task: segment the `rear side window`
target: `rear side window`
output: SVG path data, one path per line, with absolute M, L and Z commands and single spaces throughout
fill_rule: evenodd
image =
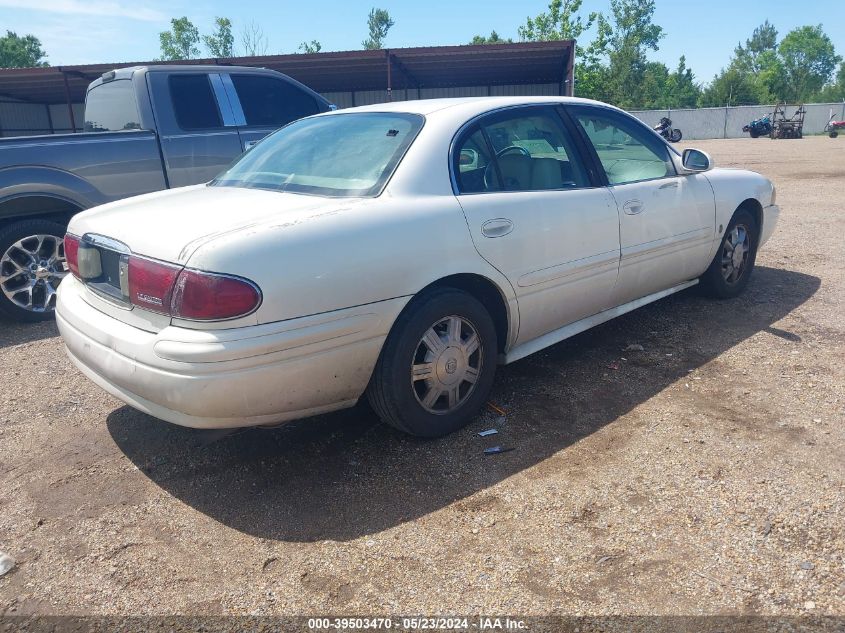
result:
M 169 78 L 171 99 L 177 123 L 181 129 L 186 130 L 208 129 L 222 127 L 222 121 L 212 89 L 207 75 L 175 74 Z
M 89 91 L 86 98 L 84 131 L 89 132 L 114 131 L 141 129 L 139 113 L 131 80 L 126 79 L 102 83 Z
M 317 100 L 311 95 L 295 85 L 283 80 L 257 75 L 244 75 L 232 74 L 231 78 L 239 99 L 248 126 L 281 127 L 295 120 L 318 113 L 320 111 Z
M 496 191 L 533 191 L 574 189 L 590 186 L 589 178 L 570 136 L 556 111 L 548 108 L 531 106 L 491 114 L 480 120 L 456 145 L 453 166 L 459 193 L 474 193 Z

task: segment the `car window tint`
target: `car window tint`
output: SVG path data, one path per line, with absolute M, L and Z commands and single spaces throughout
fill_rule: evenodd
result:
M 89 132 L 132 130 L 141 129 L 139 113 L 136 102 L 134 89 L 131 80 L 116 80 L 100 84 L 89 91 L 86 100 L 84 127 L 84 131 Z
M 177 74 L 170 76 L 169 82 L 172 102 L 177 123 L 182 130 L 205 129 L 222 127 L 222 122 L 209 80 L 207 75 Z
M 594 147 L 606 174 L 610 185 L 614 185 L 666 177 L 675 175 L 675 170 L 666 147 L 651 131 L 611 113 L 606 114 L 592 110 L 584 110 L 576 109 L 573 113 Z
M 503 181 L 503 189 L 509 191 L 529 191 L 566 189 L 590 186 L 585 167 L 580 163 L 571 138 L 556 113 L 532 109 L 531 113 L 497 114 L 481 125 L 492 144 L 499 173 Z
M 314 97 L 295 85 L 283 80 L 256 75 L 241 75 L 233 74 L 231 77 L 243 110 L 247 125 L 281 127 L 293 121 L 319 112 L 318 104 Z
M 455 161 L 453 167 L 459 193 L 478 193 L 488 191 L 497 191 L 501 189 L 498 177 L 498 173 L 491 161 L 490 149 L 480 129 L 476 127 L 468 131 L 456 147 L 453 159 Z

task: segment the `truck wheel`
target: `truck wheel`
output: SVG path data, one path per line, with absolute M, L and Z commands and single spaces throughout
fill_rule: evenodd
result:
M 44 220 L 35 219 L 15 222 L 0 229 L 0 315 L 17 321 L 34 322 L 52 319 L 56 300 L 56 291 L 61 280 L 67 273 L 63 242 L 65 230 L 62 225 Z
M 425 293 L 415 298 L 398 318 L 386 340 L 372 377 L 367 393 L 371 406 L 382 420 L 400 430 L 419 437 L 440 437 L 461 428 L 477 413 L 486 400 L 492 386 L 497 364 L 497 341 L 494 323 L 484 306 L 472 296 L 458 289 L 440 288 Z

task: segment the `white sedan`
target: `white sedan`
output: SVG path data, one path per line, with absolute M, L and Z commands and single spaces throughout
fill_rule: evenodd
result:
M 351 406 L 366 393 L 379 416 L 399 429 L 420 436 L 439 436 L 463 426 L 487 400 L 497 364 L 507 364 L 640 306 L 699 283 L 713 296 L 727 299 L 741 292 L 751 277 L 757 250 L 772 235 L 779 213 L 771 181 L 750 171 L 714 169 L 706 153 L 688 149 L 681 156 L 639 120 L 611 106 L 580 99 L 525 97 L 428 100 L 376 105 L 322 114 L 294 122 L 263 140 L 211 183 L 120 201 L 81 213 L 70 222 L 65 249 L 72 274 L 60 285 L 56 318 L 70 358 L 93 382 L 133 407 L 167 421 L 191 427 L 220 428 L 271 424 Z

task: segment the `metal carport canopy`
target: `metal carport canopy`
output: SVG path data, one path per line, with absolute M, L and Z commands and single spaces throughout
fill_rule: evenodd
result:
M 82 102 L 89 83 L 109 70 L 122 67 L 180 63 L 189 64 L 219 64 L 264 67 L 285 73 L 319 92 L 343 92 L 347 91 L 557 83 L 563 94 L 571 94 L 574 45 L 572 40 L 548 42 L 528 42 L 507 44 L 424 47 L 265 56 L 191 60 L 182 62 L 138 62 L 0 70 L 0 97 L 41 104 L 75 102 Z

